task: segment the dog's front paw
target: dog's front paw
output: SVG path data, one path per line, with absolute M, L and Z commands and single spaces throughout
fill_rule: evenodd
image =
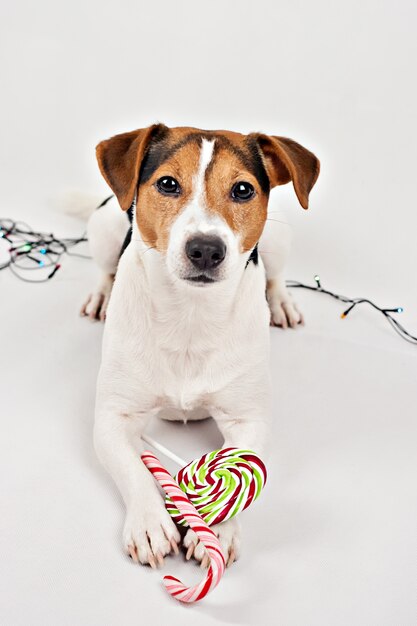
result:
M 240 556 L 241 546 L 241 533 L 240 524 L 236 518 L 233 518 L 211 527 L 218 537 L 221 545 L 227 566 L 230 566 Z M 201 562 L 201 567 L 207 567 L 209 564 L 209 557 L 204 545 L 199 541 L 195 532 L 190 528 L 184 537 L 183 544 L 186 550 L 186 559 L 188 560 L 193 556 L 197 561 Z
M 159 496 L 154 498 L 152 504 L 148 502 L 145 506 L 136 505 L 128 509 L 123 532 L 124 551 L 137 563 L 148 564 L 155 569 L 158 564 L 163 566 L 163 557 L 172 552 L 179 554 L 178 545 L 181 536 Z
M 267 299 L 269 304 L 271 315 L 271 326 L 279 326 L 285 329 L 289 327 L 294 328 L 305 323 L 302 313 L 300 312 L 291 295 L 286 288 L 280 288 L 272 281 L 268 281 L 267 290 Z

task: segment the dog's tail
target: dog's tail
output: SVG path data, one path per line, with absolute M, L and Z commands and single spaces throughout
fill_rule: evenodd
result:
M 77 218 L 87 221 L 94 212 L 96 208 L 103 204 L 105 200 L 109 199 L 108 196 L 88 193 L 77 191 L 69 191 L 64 193 L 63 193 L 53 199 L 53 206 L 59 211 Z

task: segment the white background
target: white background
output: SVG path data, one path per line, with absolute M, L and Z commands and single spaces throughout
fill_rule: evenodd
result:
M 0 623 L 5 625 L 86 626 L 139 623 L 145 617 L 157 624 L 279 624 L 283 626 L 338 625 L 414 626 L 417 622 L 416 591 L 416 347 L 405 343 L 374 312 L 358 309 L 342 323 L 338 305 L 317 294 L 297 293 L 307 320 L 306 328 L 296 332 L 272 331 L 275 396 L 273 454 L 268 492 L 244 519 L 244 554 L 215 592 L 200 605 L 185 609 L 164 596 L 159 581 L 162 574 L 135 567 L 119 551 L 123 510 L 115 490 L 95 459 L 91 442 L 94 384 L 99 362 L 101 327 L 76 318 L 76 311 L 96 276 L 90 261 L 67 259 L 55 280 L 45 285 L 26 285 L 5 272 L 0 273 L 1 311 L 0 566 Z M 72 236 L 82 232 L 83 224 L 52 211 L 55 195 L 72 188 L 108 193 L 94 160 L 94 144 L 110 135 L 154 123 L 264 132 L 291 137 L 317 153 L 323 170 L 306 213 L 298 206 L 291 185 L 274 194 L 294 228 L 294 246 L 287 277 L 308 281 L 319 271 L 325 286 L 348 295 L 365 295 L 387 306 L 404 306 L 403 323 L 416 333 L 416 138 L 416 3 L 409 1 L 264 1 L 92 2 L 19 1 L 0 4 L 1 83 L 0 102 L 0 215 L 28 220 L 32 226 Z M 187 459 L 219 444 L 215 429 L 208 423 L 193 428 L 153 426 L 161 440 Z M 190 582 L 200 576 L 196 567 L 170 559 L 164 569 Z

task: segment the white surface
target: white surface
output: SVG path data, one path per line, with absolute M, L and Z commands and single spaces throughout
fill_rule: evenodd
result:
M 95 378 L 99 362 L 102 327 L 77 317 L 78 306 L 89 289 L 95 273 L 91 261 L 67 258 L 55 280 L 44 285 L 25 285 L 6 273 L 1 274 L 2 303 L 0 485 L 0 581 L 1 585 L 0 624 L 7 626 L 95 626 L 138 623 L 144 614 L 156 624 L 210 624 L 359 625 L 415 626 L 417 615 L 415 584 L 417 573 L 416 548 L 417 493 L 416 484 L 416 347 L 401 341 L 377 315 L 358 310 L 343 322 L 338 316 L 343 307 L 317 294 L 299 293 L 297 298 L 307 316 L 307 327 L 296 331 L 272 330 L 274 395 L 273 454 L 268 463 L 270 479 L 263 497 L 243 515 L 244 547 L 242 559 L 229 570 L 218 589 L 200 605 L 185 609 L 167 597 L 160 583 L 163 572 L 178 575 L 191 584 L 201 575 L 197 566 L 169 557 L 162 573 L 134 565 L 121 552 L 122 507 L 117 491 L 96 460 L 91 446 Z M 150 434 L 188 460 L 218 446 L 222 441 L 211 422 L 186 425 L 159 422 L 150 429 Z M 73 220 L 39 212 L 36 222 L 67 234 L 77 234 L 81 226 Z M 163 459 L 173 472 L 175 464 Z
M 245 548 L 241 560 L 227 573 L 220 587 L 199 606 L 183 608 L 166 597 L 160 583 L 162 572 L 136 567 L 120 553 L 123 512 L 118 493 L 94 458 L 91 436 L 95 378 L 99 361 L 101 329 L 77 317 L 78 308 L 95 277 L 91 262 L 68 258 L 52 283 L 28 286 L 1 271 L 0 610 L 1 626 L 127 626 L 153 619 L 155 624 L 326 626 L 415 626 L 417 619 L 415 582 L 417 578 L 416 415 L 417 349 L 398 338 L 379 316 L 363 308 L 341 322 L 339 305 L 316 294 L 296 293 L 308 320 L 306 328 L 296 332 L 272 330 L 275 401 L 273 441 L 275 452 L 269 462 L 270 480 L 263 498 L 242 516 Z M 287 276 L 307 281 L 318 271 L 325 285 L 348 295 L 366 295 L 388 306 L 404 306 L 403 323 L 417 332 L 415 172 L 416 168 L 415 3 L 363 2 L 253 2 L 107 3 L 74 1 L 66 5 L 46 0 L 1 5 L 2 97 L 0 101 L 0 213 L 64 235 L 78 235 L 83 225 L 44 210 L 48 197 L 70 186 L 107 192 L 94 163 L 94 144 L 105 136 L 153 122 L 264 131 L 293 137 L 318 153 L 323 170 L 308 214 L 297 207 L 290 185 L 278 191 L 295 227 L 295 246 Z M 155 425 L 152 433 L 186 459 L 213 448 L 220 442 L 213 426 L 207 423 L 196 426 Z M 192 583 L 201 574 L 197 568 L 170 557 L 164 570 Z

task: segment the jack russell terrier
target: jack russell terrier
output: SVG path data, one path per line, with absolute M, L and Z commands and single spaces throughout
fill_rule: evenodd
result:
M 171 128 L 158 124 L 103 140 L 97 147 L 98 166 L 116 197 L 91 215 L 87 230 L 93 256 L 104 274 L 98 289 L 83 306 L 81 313 L 93 319 L 106 319 L 101 366 L 98 379 L 94 439 L 97 456 L 115 480 L 127 508 L 123 534 L 124 549 L 134 561 L 156 567 L 171 550 L 177 553 L 180 534 L 170 517 L 153 478 L 139 458 L 143 447 L 141 435 L 152 416 L 184 421 L 213 417 L 225 440 L 223 445 L 252 449 L 262 456 L 268 434 L 269 398 L 269 324 L 292 328 L 304 321 L 286 288 L 282 272 L 289 245 L 288 229 L 267 221 L 269 189 L 292 181 L 300 205 L 307 210 L 309 194 L 319 175 L 319 161 L 312 153 L 291 139 L 256 133 L 247 135 L 226 131 L 208 131 L 191 128 Z M 240 553 L 240 530 L 235 517 L 215 527 L 229 565 Z M 208 557 L 191 528 L 182 540 L 188 554 L 207 566 Z

